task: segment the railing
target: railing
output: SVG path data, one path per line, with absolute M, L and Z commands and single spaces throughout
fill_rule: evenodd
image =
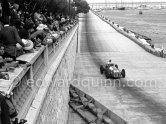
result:
M 75 22 L 72 28 L 71 26 L 70 29 L 61 36 L 58 37 L 56 42 L 49 45 L 43 46 L 38 50 L 33 53 L 31 53 L 25 54 L 17 58 L 19 60 L 23 60 L 28 62 L 32 64 L 31 65 L 30 67 L 19 67 L 14 70 L 14 72 L 9 72 L 10 80 L 0 80 L 0 91 L 11 97 L 18 113 L 18 118 L 25 118 L 25 117 L 36 94 L 41 84 L 42 80 L 46 74 L 49 67 L 52 64 L 57 53 L 55 52 L 59 49 L 61 49 L 60 45 L 64 43 L 63 42 L 70 34 L 76 24 Z

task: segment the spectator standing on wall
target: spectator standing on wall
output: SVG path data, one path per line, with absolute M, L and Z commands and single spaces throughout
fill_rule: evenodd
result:
M 22 42 L 20 38 L 17 30 L 14 26 L 10 26 L 9 23 L 9 18 L 6 18 L 4 21 L 4 27 L 1 29 L 0 34 L 0 41 L 5 47 L 5 52 L 6 52 L 10 55 L 15 57 L 19 56 L 17 52 L 16 44 L 18 43 L 23 47 L 25 47 L 24 43 Z

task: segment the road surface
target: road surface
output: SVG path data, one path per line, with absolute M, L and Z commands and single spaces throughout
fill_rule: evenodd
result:
M 160 58 L 153 55 L 147 52 L 139 46 L 129 39 L 115 31 L 115 30 L 92 13 L 91 12 L 88 14 L 82 14 L 80 18 L 79 27 L 78 50 L 75 66 L 74 79 L 73 84 L 93 97 L 99 101 L 113 112 L 120 116 L 130 124 L 166 124 L 166 59 Z M 121 69 L 125 68 L 127 74 L 125 79 L 117 80 L 106 80 L 105 76 L 100 74 L 99 68 L 101 64 L 105 64 L 109 59 L 118 64 L 119 68 Z

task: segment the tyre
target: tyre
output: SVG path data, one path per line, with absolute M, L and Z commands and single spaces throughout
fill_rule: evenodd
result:
M 118 70 L 118 65 L 116 65 L 115 66 Z
M 124 79 L 126 75 L 125 69 L 122 69 L 121 74 Z
M 101 64 L 100 69 L 100 73 L 103 74 L 104 70 L 104 68 Z
M 105 74 L 107 80 L 108 79 L 110 78 L 108 73 Z

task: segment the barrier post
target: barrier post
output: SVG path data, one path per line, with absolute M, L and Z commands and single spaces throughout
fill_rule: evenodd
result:
M 32 77 L 34 77 L 33 70 L 33 66 L 31 66 L 30 69 L 30 79 L 33 80 L 35 79 Z

